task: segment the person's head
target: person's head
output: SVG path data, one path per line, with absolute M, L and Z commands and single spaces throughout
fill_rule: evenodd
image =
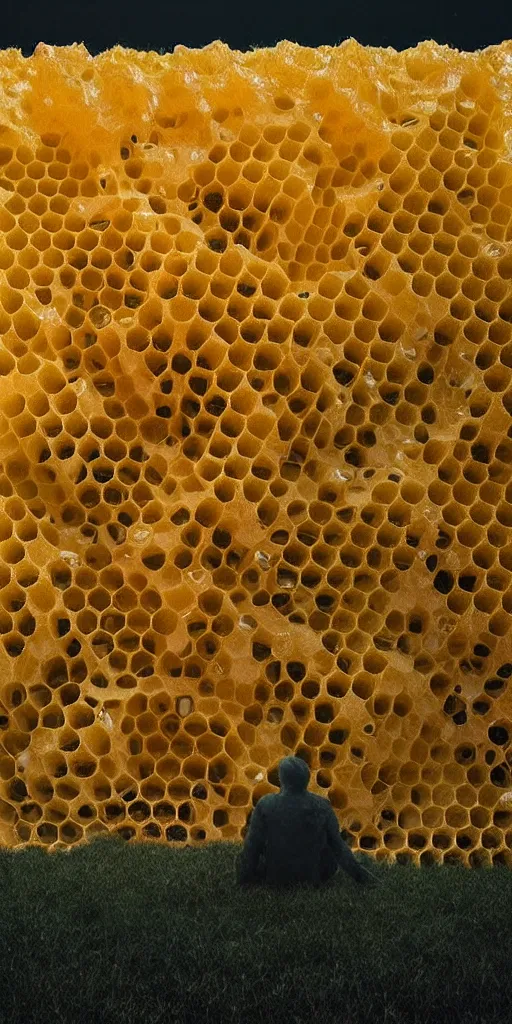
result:
M 279 766 L 279 776 L 281 788 L 290 791 L 297 792 L 304 791 L 308 786 L 310 775 L 310 771 L 308 766 L 301 758 L 294 756 L 287 756 L 280 761 Z

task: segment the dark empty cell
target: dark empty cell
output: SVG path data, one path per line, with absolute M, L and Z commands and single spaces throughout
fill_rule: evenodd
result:
M 219 191 L 214 191 L 209 193 L 204 197 L 203 202 L 204 206 L 213 213 L 217 213 L 223 205 L 223 196 Z
M 319 495 L 320 500 L 333 504 L 337 499 L 337 495 L 336 491 L 329 489 L 322 491 Z
M 178 353 L 174 355 L 172 362 L 172 369 L 176 372 L 183 375 L 190 371 L 192 365 L 191 361 L 187 356 L 182 353 Z
M 63 460 L 70 458 L 74 453 L 75 449 L 74 445 L 70 445 L 62 447 L 58 453 L 58 457 Z
M 306 291 L 298 293 L 298 297 L 304 298 L 308 298 L 310 293 Z
M 283 479 L 292 481 L 296 481 L 301 473 L 300 466 L 295 463 L 291 462 L 284 462 L 281 467 L 280 475 Z
M 308 546 L 314 544 L 317 539 L 316 534 L 303 530 L 299 529 L 297 533 L 297 539 L 302 543 Z
M 307 330 L 302 330 L 298 327 L 295 327 L 293 333 L 293 339 L 295 343 L 301 347 L 307 347 L 311 339 L 311 333 Z
M 334 598 L 332 595 L 320 594 L 316 596 L 315 602 L 318 608 L 323 611 L 327 611 L 331 608 L 334 603 Z
M 436 569 L 437 565 L 438 559 L 436 555 L 431 555 L 427 557 L 425 564 L 428 570 L 432 572 Z
M 452 344 L 453 340 L 451 336 L 444 332 L 438 329 L 434 330 L 434 339 L 437 344 L 442 347 L 447 346 Z
M 81 650 L 81 644 L 76 638 L 71 641 L 66 650 L 67 655 L 71 658 L 75 657 Z
M 51 456 L 51 452 L 49 448 L 45 448 L 41 453 L 39 459 L 39 463 L 44 463 Z
M 306 671 L 304 664 L 296 661 L 291 662 L 287 663 L 286 667 L 288 674 L 294 681 L 299 682 L 305 677 Z
M 214 544 L 218 547 L 222 549 L 229 547 L 232 538 L 229 532 L 218 527 L 214 531 L 212 536 L 212 540 Z
M 500 679 L 496 678 L 492 678 L 487 681 L 484 685 L 485 691 L 489 693 L 500 693 L 503 689 L 503 683 Z
M 290 596 L 286 594 L 278 593 L 272 596 L 271 602 L 274 607 L 278 610 L 285 607 L 290 601 Z
M 406 535 L 406 544 L 409 546 L 414 547 L 414 548 L 418 546 L 419 542 L 419 538 L 412 535 Z
M 269 683 L 279 683 L 281 674 L 281 662 L 269 662 L 265 670 L 265 675 Z
M 88 454 L 90 455 L 86 456 L 86 460 L 88 463 L 100 457 L 100 453 L 99 449 L 95 448 Z
M 486 657 L 490 654 L 490 650 L 488 646 L 481 643 L 479 643 L 474 646 L 474 654 L 478 657 Z
M 490 462 L 490 458 L 489 451 L 486 445 L 480 443 L 476 443 L 471 446 L 471 455 L 474 460 L 483 463 L 487 464 Z
M 443 530 L 439 529 L 439 533 L 438 538 L 435 543 L 435 546 L 440 549 L 445 549 L 450 545 L 452 538 Z
M 57 622 L 57 628 L 58 636 L 61 637 L 65 635 L 69 632 L 70 628 L 70 620 L 66 618 L 59 618 Z
M 175 512 L 170 518 L 174 525 L 179 526 L 184 524 L 188 522 L 190 518 L 190 514 L 188 510 L 184 506 Z
M 168 380 L 165 380 L 160 383 L 160 389 L 163 394 L 170 394 L 172 391 L 172 381 Z
M 164 565 L 165 561 L 165 555 L 162 551 L 162 553 L 156 553 L 152 555 L 145 556 L 142 560 L 143 564 L 149 569 L 153 571 L 157 571 Z
M 282 529 L 280 530 L 274 531 L 270 538 L 272 543 L 281 544 L 287 543 L 289 539 L 289 535 L 288 531 Z
M 28 616 L 24 617 L 23 621 L 20 623 L 18 628 L 22 635 L 27 637 L 32 635 L 35 629 L 35 620 L 33 616 L 29 614 Z
M 141 445 L 135 445 L 130 449 L 129 454 L 130 458 L 134 461 L 139 462 L 143 462 L 147 460 L 149 456 L 145 452 Z
M 287 395 L 291 389 L 290 380 L 286 374 L 282 373 L 280 374 L 276 374 L 274 380 L 274 385 L 275 389 L 279 394 L 283 395 Z
M 423 424 L 417 424 L 414 429 L 414 439 L 420 443 L 425 444 L 429 439 L 429 434 L 426 428 Z
M 226 248 L 226 241 L 222 238 L 212 238 L 208 240 L 208 245 L 211 250 L 217 252 L 224 252 Z
M 123 543 L 126 537 L 126 532 L 123 527 L 115 523 L 111 523 L 107 525 L 107 530 L 109 534 L 113 540 L 115 544 Z
M 358 467 L 362 465 L 362 454 L 356 447 L 352 447 L 347 450 L 344 456 L 346 462 L 351 465 Z
M 199 412 L 201 407 L 199 403 L 192 399 L 188 398 L 183 398 L 181 405 L 181 410 L 183 414 L 190 418 L 194 418 Z M 159 413 L 159 410 L 157 410 L 157 414 L 164 415 L 163 413 Z M 170 415 L 170 409 L 169 412 Z
M 114 472 L 112 468 L 108 467 L 100 467 L 93 470 L 93 476 L 96 481 L 100 483 L 104 483 L 111 480 Z
M 243 553 L 235 550 L 230 550 L 226 556 L 226 563 L 229 567 L 234 568 L 238 567 L 243 557 Z
M 373 265 L 368 261 L 364 266 L 363 272 L 364 276 L 365 276 L 372 280 L 376 280 L 380 278 L 381 275 L 379 270 Z
M 394 641 L 389 637 L 375 635 L 374 640 L 374 644 L 377 649 L 382 650 L 390 650 L 394 645 Z
M 196 394 L 201 396 L 205 394 L 208 386 L 208 381 L 204 378 L 196 376 L 192 376 L 189 380 L 189 385 L 192 391 Z
M 299 414 L 306 408 L 306 404 L 304 400 L 298 397 L 290 399 L 288 403 L 291 412 L 295 414 Z M 258 369 L 263 369 L 265 368 L 259 365 Z
M 343 672 L 348 673 L 351 667 L 351 663 L 349 659 L 340 655 L 337 659 L 336 663 L 338 668 Z M 334 740 L 333 738 L 333 742 L 337 742 Z M 331 736 L 332 739 L 332 733 Z
M 242 295 L 248 297 L 253 295 L 256 291 L 256 287 L 242 282 L 238 282 L 237 287 L 237 291 Z
M 254 476 L 259 479 L 268 480 L 272 475 L 272 471 L 266 467 L 258 466 L 253 464 L 251 471 Z
M 407 634 L 402 634 L 397 641 L 397 649 L 401 651 L 404 655 L 410 653 L 411 645 L 410 639 L 405 635 Z
M 226 400 L 221 396 L 219 395 L 212 398 L 206 405 L 206 411 L 214 416 L 220 416 L 224 411 L 226 407 Z
M 436 414 L 435 410 L 433 406 L 430 405 L 423 408 L 421 414 L 421 418 L 424 423 L 431 424 L 436 421 Z
M 10 640 L 5 642 L 5 648 L 8 654 L 12 657 L 18 657 L 18 655 L 23 653 L 24 647 L 24 643 L 19 641 L 14 640 Z
M 425 384 L 429 384 L 433 382 L 434 378 L 434 372 L 433 368 L 429 365 L 423 365 L 419 367 L 417 372 L 417 376 L 420 381 Z
M 437 591 L 442 594 L 448 594 L 452 590 L 454 583 L 453 574 L 446 570 L 440 570 L 436 575 L 434 579 L 434 586 Z
M 128 148 L 123 146 L 120 150 L 120 155 L 122 160 L 125 160 L 129 158 L 130 154 L 130 152 Z
M 118 515 L 118 519 L 120 523 L 126 527 L 131 526 L 133 521 L 131 516 L 124 512 L 120 512 Z
M 170 418 L 171 414 L 171 408 L 166 405 L 157 407 L 156 411 L 156 415 L 162 418 Z
M 512 663 L 504 663 L 497 671 L 496 675 L 503 679 L 508 679 L 512 674 Z
M 467 592 L 472 592 L 474 588 L 477 579 L 476 575 L 465 574 L 458 577 L 458 584 L 461 589 Z
M 411 617 L 409 624 L 409 630 L 410 632 L 418 634 L 422 632 L 422 620 L 418 617 Z
M 353 372 L 343 367 L 334 367 L 332 371 L 335 378 L 338 384 L 346 386 L 353 380 L 354 376 Z
M 450 694 L 446 699 L 443 707 L 443 711 L 448 715 L 453 715 L 458 705 L 458 698 L 454 694 Z
M 231 211 L 227 210 L 222 212 L 220 219 L 220 225 L 223 229 L 227 231 L 232 232 L 236 231 L 239 226 L 239 216 Z
M 480 715 L 486 715 L 489 709 L 489 705 L 484 701 L 474 701 L 473 706 L 472 704 L 472 709 L 474 713 Z
M 503 726 L 495 725 L 497 726 L 491 726 L 488 731 L 489 738 L 491 742 L 497 745 L 503 745 L 507 744 L 509 737 L 508 729 Z
M 400 391 L 391 391 L 386 394 L 382 395 L 384 402 L 392 406 L 396 405 L 400 396 Z
M 342 522 L 348 523 L 352 521 L 354 512 L 353 508 L 349 507 L 345 507 L 340 509 L 336 513 L 336 517 Z
M 376 438 L 375 433 L 371 430 L 363 430 L 357 439 L 366 447 L 373 447 L 376 443 Z
M 181 437 L 186 438 L 190 435 L 191 431 L 190 427 L 184 418 L 181 425 Z
M 255 660 L 259 661 L 263 661 L 271 655 L 271 648 L 266 645 L 259 642 L 254 642 L 252 646 L 252 653 Z
M 122 494 L 118 489 L 114 488 L 107 488 L 104 493 L 105 500 L 107 503 L 115 505 L 120 503 L 122 499 Z

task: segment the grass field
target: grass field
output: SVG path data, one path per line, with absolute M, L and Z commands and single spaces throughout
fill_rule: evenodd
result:
M 512 872 L 502 866 L 471 871 L 457 865 L 417 869 L 411 865 L 388 865 L 361 858 L 379 878 L 381 885 L 366 889 L 339 871 L 324 889 L 273 890 L 265 887 L 241 889 L 234 885 L 234 860 L 241 843 L 212 843 L 203 848 L 171 848 L 151 843 L 134 846 L 110 835 L 66 853 L 49 854 L 40 848 L 0 851 L 0 1020 L 9 1024 L 168 1024 L 209 1024 L 213 1022 L 255 1024 L 461 1024 L 512 1024 Z

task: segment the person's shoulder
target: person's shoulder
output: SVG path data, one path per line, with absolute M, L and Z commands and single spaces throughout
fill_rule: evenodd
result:
M 277 794 L 269 793 L 271 794 L 266 794 L 260 797 L 255 805 L 255 809 L 258 807 L 263 807 L 267 808 L 272 805 L 275 801 Z
M 332 810 L 332 806 L 328 798 L 321 796 L 320 794 L 310 793 L 310 796 L 315 805 L 319 810 L 325 814 L 328 814 Z
M 332 806 L 329 800 L 321 795 L 306 791 L 306 800 L 309 805 L 319 809 L 325 813 L 328 813 Z M 280 798 L 283 794 L 279 792 L 262 795 L 255 806 L 261 806 L 268 808 L 279 803 Z
M 270 793 L 262 796 L 258 801 L 257 806 L 261 805 L 268 806 L 273 803 L 278 795 L 277 793 Z

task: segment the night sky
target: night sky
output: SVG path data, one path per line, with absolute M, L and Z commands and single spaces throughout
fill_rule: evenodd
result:
M 172 50 L 178 42 L 197 49 L 218 38 L 234 49 L 245 50 L 261 46 L 272 46 L 282 38 L 310 46 L 335 45 L 351 35 L 363 44 L 394 47 L 399 50 L 415 45 L 423 39 L 432 39 L 459 49 L 474 50 L 512 38 L 512 5 L 506 0 L 490 0 L 478 4 L 449 0 L 382 1 L 346 0 L 339 2 L 320 0 L 306 4 L 292 3 L 287 0 L 259 0 L 255 3 L 196 0 L 158 0 L 152 3 L 130 0 L 123 4 L 116 0 L 46 0 L 3 0 L 0 24 L 0 48 L 17 47 L 29 56 L 38 42 L 60 45 L 83 41 L 91 53 L 95 54 L 118 44 L 142 50 Z

